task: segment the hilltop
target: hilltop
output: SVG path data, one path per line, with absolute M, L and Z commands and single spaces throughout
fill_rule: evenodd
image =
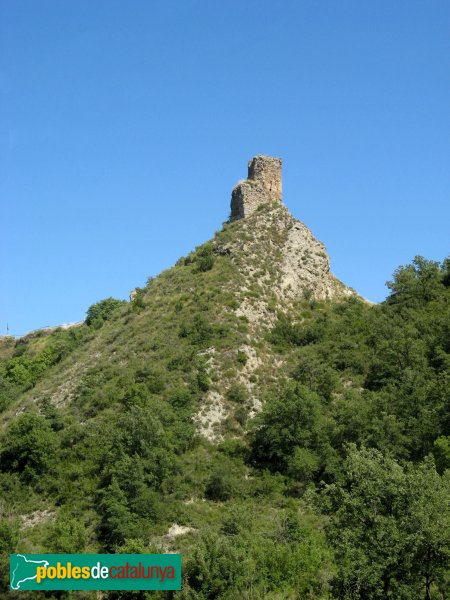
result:
M 65 336 L 63 332 L 67 327 L 39 330 L 23 337 L 15 343 L 5 338 L 2 347 L 17 356 L 17 346 L 35 356 L 43 346 L 45 337 L 52 334 L 54 338 L 83 338 L 83 355 L 78 352 L 65 361 L 58 360 L 59 366 L 52 377 L 47 376 L 22 397 L 20 410 L 26 409 L 46 398 L 56 407 L 70 405 L 82 375 L 105 361 L 119 368 L 127 365 L 131 355 L 158 362 L 165 356 L 169 356 L 190 336 L 205 337 L 205 342 L 211 339 L 213 330 L 221 331 L 219 343 L 203 349 L 195 359 L 214 369 L 217 385 L 212 384 L 205 394 L 196 419 L 199 431 L 211 440 L 223 438 L 219 426 L 228 413 L 223 388 L 237 381 L 250 393 L 249 410 L 253 415 L 262 405 L 255 381 L 257 369 L 265 378 L 271 369 L 272 353 L 265 339 L 268 330 L 273 327 L 279 315 L 288 313 L 298 302 L 316 300 L 334 300 L 355 296 L 355 292 L 336 279 L 330 272 L 330 261 L 324 246 L 305 225 L 292 216 L 281 200 L 281 159 L 259 156 L 249 162 L 249 175 L 247 180 L 238 184 L 232 192 L 231 217 L 214 237 L 142 288 L 133 291 L 130 305 L 114 303 L 110 324 L 94 335 L 86 335 L 82 329 Z M 228 372 L 230 358 L 238 353 L 241 361 L 240 373 Z M 148 337 L 160 339 L 157 350 L 148 353 Z M 208 330 L 193 333 L 188 322 L 194 315 L 196 327 Z M 106 335 L 112 327 L 114 343 Z
M 446 469 L 450 466 L 448 396 L 450 376 L 449 307 L 449 261 L 440 264 L 420 258 L 395 272 L 388 301 L 373 307 L 332 275 L 325 247 L 282 203 L 281 160 L 257 155 L 249 164 L 248 178 L 232 191 L 231 217 L 212 238 L 135 292 L 130 303 L 107 298 L 89 307 L 85 323 L 77 327 L 34 333 L 21 339 L 4 338 L 0 344 L 1 406 L 0 489 L 5 502 L 0 541 L 7 552 L 127 552 L 182 551 L 186 557 L 184 593 L 151 597 L 220 598 L 422 598 L 425 586 L 447 593 L 449 540 L 435 532 L 448 530 Z M 354 519 L 356 513 L 367 523 L 362 529 Z M 421 508 L 429 501 L 431 518 Z M 428 548 L 439 560 L 426 559 Z M 388 540 L 377 547 L 373 539 Z M 106 598 L 125 597 L 110 592 Z M 406 574 L 401 564 L 412 565 Z

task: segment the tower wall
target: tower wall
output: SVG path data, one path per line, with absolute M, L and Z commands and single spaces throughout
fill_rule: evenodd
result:
M 279 158 L 258 155 L 248 162 L 248 179 L 259 183 L 264 187 L 271 197 L 272 201 L 281 201 L 282 197 L 282 160 Z
M 248 217 L 259 205 L 270 202 L 281 202 L 282 196 L 282 159 L 259 155 L 249 161 L 248 166 L 248 180 L 239 183 L 233 190 L 231 201 L 231 220 Z

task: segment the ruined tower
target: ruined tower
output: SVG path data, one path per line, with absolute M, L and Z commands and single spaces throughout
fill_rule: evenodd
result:
M 282 196 L 282 179 L 281 175 L 282 165 L 282 159 L 262 155 L 258 155 L 249 161 L 248 166 L 248 179 L 239 183 L 233 190 L 231 201 L 231 220 L 247 217 L 256 210 L 259 205 L 270 202 L 281 202 Z

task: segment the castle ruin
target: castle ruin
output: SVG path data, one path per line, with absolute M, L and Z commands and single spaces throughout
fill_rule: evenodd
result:
M 258 155 L 249 161 L 248 166 L 248 176 L 247 180 L 238 183 L 232 192 L 231 205 L 231 214 L 230 219 L 234 220 L 246 217 L 255 211 L 257 207 L 264 203 L 281 202 L 282 196 L 282 179 L 281 175 L 282 163 L 281 159 L 262 155 Z

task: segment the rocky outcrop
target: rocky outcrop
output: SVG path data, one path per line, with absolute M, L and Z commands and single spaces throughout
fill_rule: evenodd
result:
M 330 272 L 330 260 L 324 245 L 316 238 L 308 227 L 293 217 L 286 211 L 284 221 L 287 235 L 282 250 L 282 258 L 280 266 L 280 290 L 284 297 L 294 299 L 300 297 L 313 297 L 317 299 L 329 299 L 350 295 L 354 292 L 339 282 Z
M 302 299 L 331 300 L 356 295 L 356 292 L 339 281 L 330 271 L 330 260 L 324 245 L 317 239 L 306 225 L 294 218 L 282 203 L 264 206 L 247 217 L 230 224 L 234 232 L 232 239 L 227 242 L 227 249 L 232 261 L 238 266 L 242 279 L 242 284 L 239 294 L 241 301 L 236 313 L 254 324 L 257 328 L 274 326 L 277 310 L 287 310 L 297 301 Z
M 281 303 L 289 304 L 293 301 L 303 298 L 327 299 L 340 298 L 356 293 L 337 280 L 330 272 L 330 261 L 324 245 L 318 241 L 308 227 L 293 217 L 281 201 L 282 191 L 281 169 L 282 159 L 259 155 L 248 162 L 248 179 L 238 184 L 232 192 L 231 211 L 231 221 L 243 220 L 232 225 L 237 228 L 234 241 L 235 249 L 228 243 L 227 252 L 238 259 L 248 287 L 259 285 L 259 299 L 242 303 L 240 310 L 250 321 L 262 321 L 266 299 L 271 295 Z M 266 320 L 271 322 L 271 315 L 266 313 Z M 217 246 L 216 253 L 221 250 Z

